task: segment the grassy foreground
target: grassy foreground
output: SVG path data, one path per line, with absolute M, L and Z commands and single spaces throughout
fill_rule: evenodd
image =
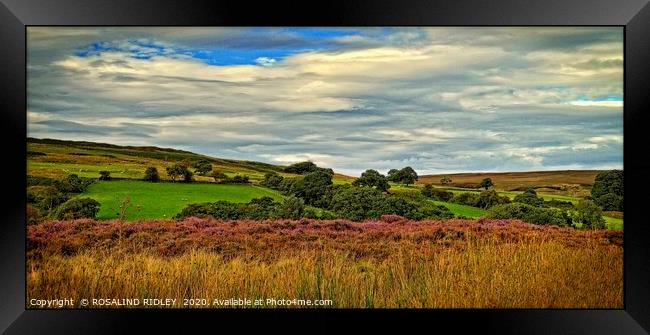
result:
M 183 298 L 216 299 L 242 298 L 309 299 L 331 299 L 332 307 L 533 308 L 621 308 L 623 296 L 623 231 L 587 231 L 530 225 L 519 221 L 484 220 L 414 221 L 388 217 L 382 221 L 355 223 L 345 221 L 283 220 L 257 222 L 202 220 L 129 222 L 80 220 L 69 222 L 50 222 L 28 227 L 28 258 L 27 269 L 28 299 L 80 298 L 177 298 L 180 304 Z

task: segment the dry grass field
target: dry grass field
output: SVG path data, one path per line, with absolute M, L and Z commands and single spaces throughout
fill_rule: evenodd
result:
M 489 308 L 622 308 L 623 299 L 623 232 L 606 230 L 588 231 L 527 224 L 519 221 L 493 220 L 410 221 L 396 216 L 387 216 L 380 220 L 357 223 L 343 220 L 321 221 L 308 220 L 224 221 L 191 218 L 181 221 L 149 221 L 131 222 L 82 220 L 48 222 L 28 227 L 28 261 L 27 265 L 28 299 L 75 298 L 170 298 L 227 299 L 231 298 L 330 299 L 333 307 L 354 308 L 376 307 Z

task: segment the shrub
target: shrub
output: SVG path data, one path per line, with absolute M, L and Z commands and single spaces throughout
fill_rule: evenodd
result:
M 447 202 L 451 200 L 453 198 L 454 194 L 451 192 L 435 188 L 434 186 L 430 184 L 426 184 L 421 191 L 422 195 L 435 200 Z
M 67 219 L 65 220 L 84 218 L 94 218 L 98 212 L 100 208 L 100 203 L 93 199 L 89 198 L 78 198 L 69 200 L 61 205 L 56 211 L 55 216 L 58 219 Z
M 280 209 L 280 217 L 284 218 L 293 219 L 297 219 L 303 217 L 304 211 L 304 202 L 302 199 L 292 196 L 288 196 L 284 201 Z
M 61 180 L 55 182 L 55 185 L 59 191 L 66 193 L 82 193 L 86 191 L 87 187 L 93 183 L 93 180 L 86 178 L 82 178 L 75 174 L 70 174 L 65 178 Z
M 523 192 L 525 193 L 519 194 L 513 199 L 514 202 L 527 204 L 533 206 L 540 207 L 544 206 L 544 202 L 543 198 L 537 196 L 537 194 L 535 190 L 531 188 L 530 188 Z
M 228 179 L 228 177 L 225 173 L 217 171 L 213 171 L 211 175 L 212 178 L 214 178 L 215 182 L 219 182 L 217 181 Z
M 210 161 L 206 160 L 200 160 L 193 164 L 193 166 L 197 174 L 204 176 L 208 174 L 208 173 L 212 171 L 212 165 Z
M 237 184 L 243 184 L 250 183 L 249 178 L 248 176 L 235 175 L 230 181 L 230 183 Z
M 27 189 L 27 202 L 33 204 L 34 206 L 43 210 L 46 212 L 50 212 L 59 205 L 65 202 L 69 199 L 68 195 L 59 191 L 56 187 L 52 186 L 29 186 Z
M 485 190 L 480 193 L 476 202 L 475 207 L 486 209 L 497 205 L 510 203 L 510 198 L 503 196 L 499 196 L 497 192 L 493 190 Z
M 600 206 L 602 210 L 607 211 L 623 211 L 623 197 L 612 193 L 608 193 L 595 199 L 596 204 Z
M 472 192 L 462 192 L 464 193 L 459 193 L 453 196 L 451 200 L 451 202 L 475 207 L 477 205 L 479 197 L 479 194 Z
M 269 172 L 265 174 L 264 179 L 261 183 L 261 185 L 272 189 L 280 189 L 281 186 L 284 179 L 283 177 L 274 172 Z
M 157 182 L 161 179 L 160 178 L 158 171 L 156 167 L 148 167 L 145 171 L 143 179 L 144 181 Z
M 504 204 L 495 206 L 489 209 L 487 216 L 488 218 L 501 219 L 519 219 L 533 224 L 567 226 L 571 225 L 571 219 L 566 212 L 556 208 L 542 208 L 515 202 L 516 203 Z
M 100 180 L 111 180 L 110 171 L 102 170 L 103 171 L 99 171 L 100 176 L 99 179 Z
M 582 224 L 582 228 L 586 228 L 599 229 L 605 228 L 605 221 L 602 216 L 602 212 L 600 207 L 594 202 L 590 200 L 580 200 L 576 207 L 575 220 L 576 221 Z

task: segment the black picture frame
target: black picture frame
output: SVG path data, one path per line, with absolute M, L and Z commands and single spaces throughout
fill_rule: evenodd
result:
M 535 1 L 513 0 L 488 1 L 474 0 L 428 2 L 413 0 L 388 1 L 292 2 L 197 1 L 149 0 L 145 1 L 105 0 L 0 0 L 0 105 L 2 110 L 0 123 L 5 160 L 2 164 L 5 196 L 0 227 L 0 329 L 8 334 L 73 333 L 93 334 L 104 333 L 131 333 L 135 325 L 143 325 L 171 332 L 189 333 L 191 328 L 208 324 L 211 334 L 228 324 L 249 330 L 253 326 L 291 330 L 317 332 L 354 327 L 365 329 L 395 327 L 404 332 L 424 326 L 432 330 L 448 328 L 456 332 L 478 331 L 505 334 L 644 334 L 650 330 L 650 227 L 642 212 L 650 200 L 644 183 L 650 170 L 646 132 L 650 118 L 647 110 L 650 105 L 650 7 L 647 0 L 560 0 Z M 25 310 L 26 91 L 26 26 L 49 25 L 268 26 L 463 26 L 613 25 L 625 27 L 624 159 L 626 199 L 624 261 L 625 289 L 624 308 L 619 310 L 525 310 L 399 310 L 399 321 L 390 310 L 274 311 L 145 311 Z M 308 324 L 309 330 L 296 326 L 297 321 Z

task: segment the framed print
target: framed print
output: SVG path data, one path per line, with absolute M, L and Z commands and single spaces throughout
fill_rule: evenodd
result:
M 2 244 L 1 329 L 9 334 L 68 332 L 97 333 L 129 332 L 137 322 L 176 332 L 208 324 L 287 325 L 297 318 L 328 333 L 345 321 L 363 327 L 399 326 L 416 329 L 424 324 L 448 324 L 460 332 L 538 333 L 643 334 L 650 330 L 648 234 L 642 210 L 649 199 L 643 185 L 649 167 L 645 152 L 650 8 L 645 1 L 611 2 L 578 1 L 541 3 L 463 1 L 450 4 L 416 2 L 360 2 L 248 6 L 224 1 L 191 4 L 171 1 L 103 2 L 2 0 L 2 94 L 7 176 Z

